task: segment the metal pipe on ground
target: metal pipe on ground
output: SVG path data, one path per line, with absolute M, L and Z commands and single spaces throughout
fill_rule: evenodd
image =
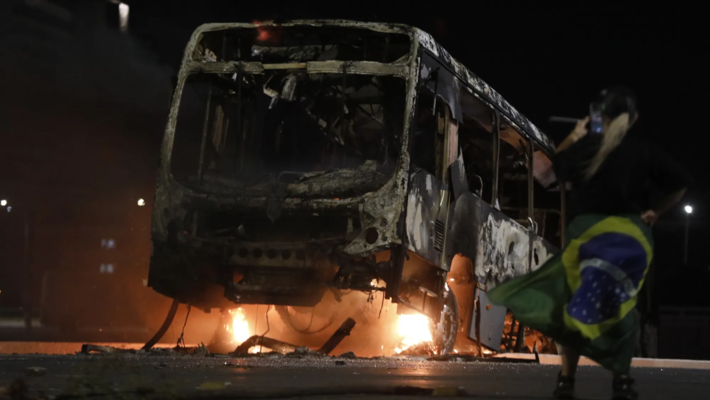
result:
M 262 346 L 281 353 L 294 352 L 300 346 L 263 336 L 256 335 L 251 337 L 238 346 L 234 353 L 239 354 L 247 354 L 250 348 L 256 346 Z M 352 318 L 348 318 L 332 335 L 317 352 L 324 355 L 331 353 L 342 341 L 347 336 L 349 336 L 356 323 Z
M 347 336 L 349 336 L 351 331 L 357 323 L 351 318 L 348 318 L 338 329 L 322 347 L 318 351 L 319 353 L 327 355 L 334 350 L 341 341 Z
M 263 346 L 278 352 L 282 352 L 282 353 L 295 351 L 298 346 L 275 339 L 258 335 L 256 335 L 249 338 L 240 345 L 239 345 L 235 351 L 236 354 L 247 354 L 250 348 L 256 346 Z

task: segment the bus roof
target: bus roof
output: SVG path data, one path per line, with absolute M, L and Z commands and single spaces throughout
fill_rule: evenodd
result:
M 420 29 L 402 24 L 362 22 L 345 20 L 293 20 L 288 22 L 278 23 L 272 21 L 249 23 L 210 23 L 202 25 L 196 29 L 190 44 L 194 44 L 202 32 L 206 32 L 234 28 L 255 28 L 261 26 L 317 26 L 361 28 L 384 33 L 397 33 L 410 35 L 422 49 L 427 51 L 478 95 L 498 110 L 505 120 L 525 136 L 531 139 L 546 153 L 550 155 L 555 153 L 555 143 L 534 125 L 529 119 L 519 112 L 489 85 L 477 76 L 461 63 L 452 57 L 445 48 L 435 41 L 431 35 Z

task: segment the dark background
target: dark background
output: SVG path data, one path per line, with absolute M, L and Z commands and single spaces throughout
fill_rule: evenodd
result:
M 622 83 L 637 89 L 642 114 L 634 132 L 659 145 L 693 172 L 696 182 L 682 204 L 668 212 L 656 226 L 656 306 L 708 306 L 709 252 L 705 250 L 710 188 L 705 166 L 710 146 L 705 144 L 706 126 L 710 36 L 700 6 L 664 3 L 656 7 L 579 1 L 572 4 L 523 1 L 468 2 L 351 2 L 315 3 L 292 1 L 123 1 L 130 5 L 128 32 L 119 31 L 117 5 L 103 0 L 4 0 L 0 6 L 0 197 L 11 201 L 12 213 L 0 208 L 0 309 L 17 309 L 23 305 L 23 295 L 39 310 L 49 270 L 75 285 L 77 296 L 93 287 L 92 301 L 114 307 L 107 297 L 122 296 L 122 307 L 136 313 L 151 302 L 130 300 L 147 276 L 150 249 L 149 232 L 154 180 L 158 165 L 159 146 L 168 110 L 172 86 L 187 41 L 193 29 L 205 22 L 248 22 L 267 19 L 334 18 L 407 23 L 428 31 L 454 56 L 491 85 L 529 119 L 559 143 L 573 127 L 546 122 L 551 115 L 583 117 L 592 98 L 605 86 Z M 683 267 L 683 245 L 686 216 L 681 206 L 691 203 L 695 210 L 690 219 L 690 263 Z M 24 225 L 30 226 L 31 272 L 23 269 Z M 126 288 L 124 292 L 105 295 L 96 285 L 118 282 Z M 109 278 L 98 269 L 103 263 L 113 263 L 116 271 Z M 115 238 L 116 249 L 101 249 L 101 239 Z M 23 286 L 25 272 L 31 274 L 32 288 Z M 137 207 L 137 198 L 146 198 L 147 207 Z

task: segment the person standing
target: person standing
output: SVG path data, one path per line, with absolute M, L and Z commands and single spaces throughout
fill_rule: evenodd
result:
M 564 248 L 535 272 L 510 280 L 492 289 L 488 295 L 493 303 L 506 306 L 520 323 L 543 333 L 557 341 L 563 362 L 554 396 L 560 399 L 574 399 L 575 374 L 580 355 L 587 356 L 613 373 L 613 399 L 626 400 L 639 398 L 629 373 L 639 334 L 639 318 L 635 306 L 652 258 L 653 241 L 650 228 L 658 218 L 681 199 L 691 181 L 687 171 L 658 148 L 626 134 L 638 119 L 636 95 L 625 87 L 614 87 L 602 91 L 598 100 L 601 110 L 603 125 L 602 134 L 589 133 L 586 127 L 589 117 L 580 121 L 570 135 L 561 143 L 553 160 L 553 167 L 560 181 L 571 183 L 573 189 L 570 201 L 571 215 Z M 665 194 L 656 204 L 651 204 L 651 191 L 654 187 Z

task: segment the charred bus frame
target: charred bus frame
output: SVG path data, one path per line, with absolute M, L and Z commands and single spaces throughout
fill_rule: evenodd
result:
M 534 179 L 549 188 L 555 180 L 548 161 L 555 148 L 552 142 L 489 86 L 454 59 L 426 33 L 410 26 L 342 21 L 298 21 L 281 24 L 206 24 L 197 29 L 188 44 L 173 98 L 161 152 L 161 167 L 158 175 L 152 222 L 153 249 L 148 286 L 181 302 L 204 308 L 226 308 L 235 303 L 314 305 L 327 290 L 383 291 L 387 297 L 434 319 L 442 351 L 452 350 L 459 324 L 459 307 L 446 281 L 455 257 L 462 257 L 472 262 L 478 295 L 496 283 L 538 267 L 557 248 L 538 235 L 534 198 Z M 312 195 L 313 187 L 297 180 L 283 185 L 278 178 L 269 190 L 257 192 L 208 185 L 202 181 L 208 120 L 202 132 L 196 186 L 177 180 L 171 169 L 181 99 L 188 78 L 196 74 L 233 75 L 236 83 L 237 113 L 241 128 L 243 75 L 262 75 L 271 71 L 299 71 L 305 73 L 402 78 L 406 83 L 401 140 L 395 168 L 386 182 L 361 194 L 341 196 Z M 209 37 L 250 30 L 270 32 L 322 29 L 377 33 L 386 39 L 381 62 L 368 60 L 366 43 L 363 60 L 337 59 L 314 60 L 312 55 L 296 54 L 295 59 L 273 63 L 255 60 L 233 59 L 227 53 L 226 39 L 222 39 L 219 55 L 206 47 Z M 260 225 L 253 228 L 260 240 L 244 239 L 249 235 L 220 237 L 199 228 L 205 214 L 216 211 L 234 218 L 234 230 L 243 228 L 254 215 L 267 216 L 272 223 L 334 220 L 341 218 L 347 231 L 333 241 L 313 239 L 284 243 L 277 235 Z M 501 175 L 501 143 L 512 144 L 517 162 L 527 168 L 525 173 L 527 204 L 511 209 L 524 215 L 506 216 L 500 205 Z M 464 119 L 490 133 L 491 152 L 485 164 L 493 176 L 468 175 L 458 130 L 467 128 Z M 414 138 L 428 134 L 433 138 L 434 165 L 429 171 L 417 165 L 412 155 L 417 145 Z M 387 61 L 390 37 L 406 35 L 410 46 L 405 57 Z M 464 322 L 471 325 L 467 337 L 481 341 L 480 327 L 483 311 L 464 309 Z M 288 284 L 274 277 L 295 276 L 304 270 L 320 272 L 309 275 L 311 280 Z M 419 133 L 419 118 L 427 118 L 430 112 L 435 130 Z M 333 186 L 333 182 L 355 176 L 350 172 L 334 175 L 321 186 Z M 464 110 L 462 102 L 475 102 L 475 111 Z M 470 188 L 471 178 L 480 182 L 480 190 Z M 500 309 L 494 321 L 500 325 Z M 372 280 L 385 281 L 383 288 Z M 237 55 L 243 46 L 240 36 Z M 285 258 L 293 252 L 302 256 Z M 565 224 L 560 214 L 559 228 Z M 495 337 L 488 346 L 495 348 Z

